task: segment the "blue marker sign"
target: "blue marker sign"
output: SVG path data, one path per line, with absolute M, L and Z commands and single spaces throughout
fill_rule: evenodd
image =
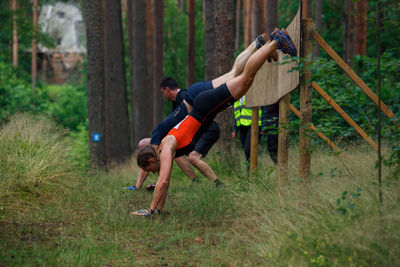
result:
M 93 133 L 92 137 L 92 141 L 95 142 L 100 142 L 101 141 L 101 137 L 100 133 Z

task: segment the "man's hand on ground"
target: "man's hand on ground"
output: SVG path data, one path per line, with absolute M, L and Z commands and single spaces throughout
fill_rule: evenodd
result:
M 149 191 L 154 191 L 155 187 L 155 184 L 153 183 L 149 185 L 145 188 Z
M 130 190 L 138 190 L 140 189 L 135 186 L 127 186 L 129 187 L 125 187 L 125 189 Z

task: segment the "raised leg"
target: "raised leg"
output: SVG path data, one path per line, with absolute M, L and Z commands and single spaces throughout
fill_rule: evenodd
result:
M 238 76 L 234 78 L 227 81 L 226 84 L 232 96 L 237 100 L 241 98 L 248 90 L 252 84 L 255 76 L 257 72 L 262 66 L 267 59 L 276 51 L 277 47 L 277 42 L 274 40 L 263 46 L 251 55 L 245 65 L 243 72 Z

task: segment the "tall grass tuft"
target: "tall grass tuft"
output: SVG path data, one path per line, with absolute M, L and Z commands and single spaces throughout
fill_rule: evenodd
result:
M 45 200 L 55 194 L 59 194 L 67 186 L 71 183 L 71 177 L 73 173 L 73 165 L 68 156 L 70 147 L 64 137 L 66 132 L 63 128 L 58 127 L 51 121 L 44 117 L 33 116 L 28 114 L 19 114 L 12 117 L 0 130 L 0 198 L 2 203 L 6 203 L 15 207 L 20 204 L 27 205 L 33 198 Z M 11 209 L 17 212 L 18 209 Z
M 237 251 L 239 256 L 232 261 L 243 265 L 243 258 L 250 257 L 254 260 L 252 264 L 275 266 L 366 266 L 374 265 L 388 266 L 400 264 L 400 226 L 400 216 L 399 199 L 400 185 L 397 179 L 386 179 L 383 186 L 384 202 L 380 203 L 378 197 L 378 189 L 375 166 L 376 155 L 372 151 L 362 147 L 350 147 L 347 152 L 346 169 L 338 159 L 322 151 L 315 151 L 312 163 L 312 176 L 306 179 L 297 176 L 298 169 L 293 165 L 286 186 L 278 187 L 276 176 L 266 176 L 259 174 L 248 185 L 246 191 L 238 189 L 231 191 L 235 196 L 235 205 L 238 212 L 238 218 L 229 232 L 230 244 L 229 249 Z M 290 157 L 295 157 L 290 162 L 299 162 L 293 149 Z

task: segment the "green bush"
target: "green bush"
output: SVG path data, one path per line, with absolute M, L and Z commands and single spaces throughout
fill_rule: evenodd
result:
M 74 86 L 65 84 L 67 85 L 48 85 L 43 88 L 43 92 L 46 96 L 47 101 L 42 104 L 42 108 L 44 112 L 49 115 L 55 120 L 59 123 L 68 128 L 74 131 L 79 129 L 77 128 L 86 122 L 88 114 L 87 103 L 87 91 L 85 87 Z

